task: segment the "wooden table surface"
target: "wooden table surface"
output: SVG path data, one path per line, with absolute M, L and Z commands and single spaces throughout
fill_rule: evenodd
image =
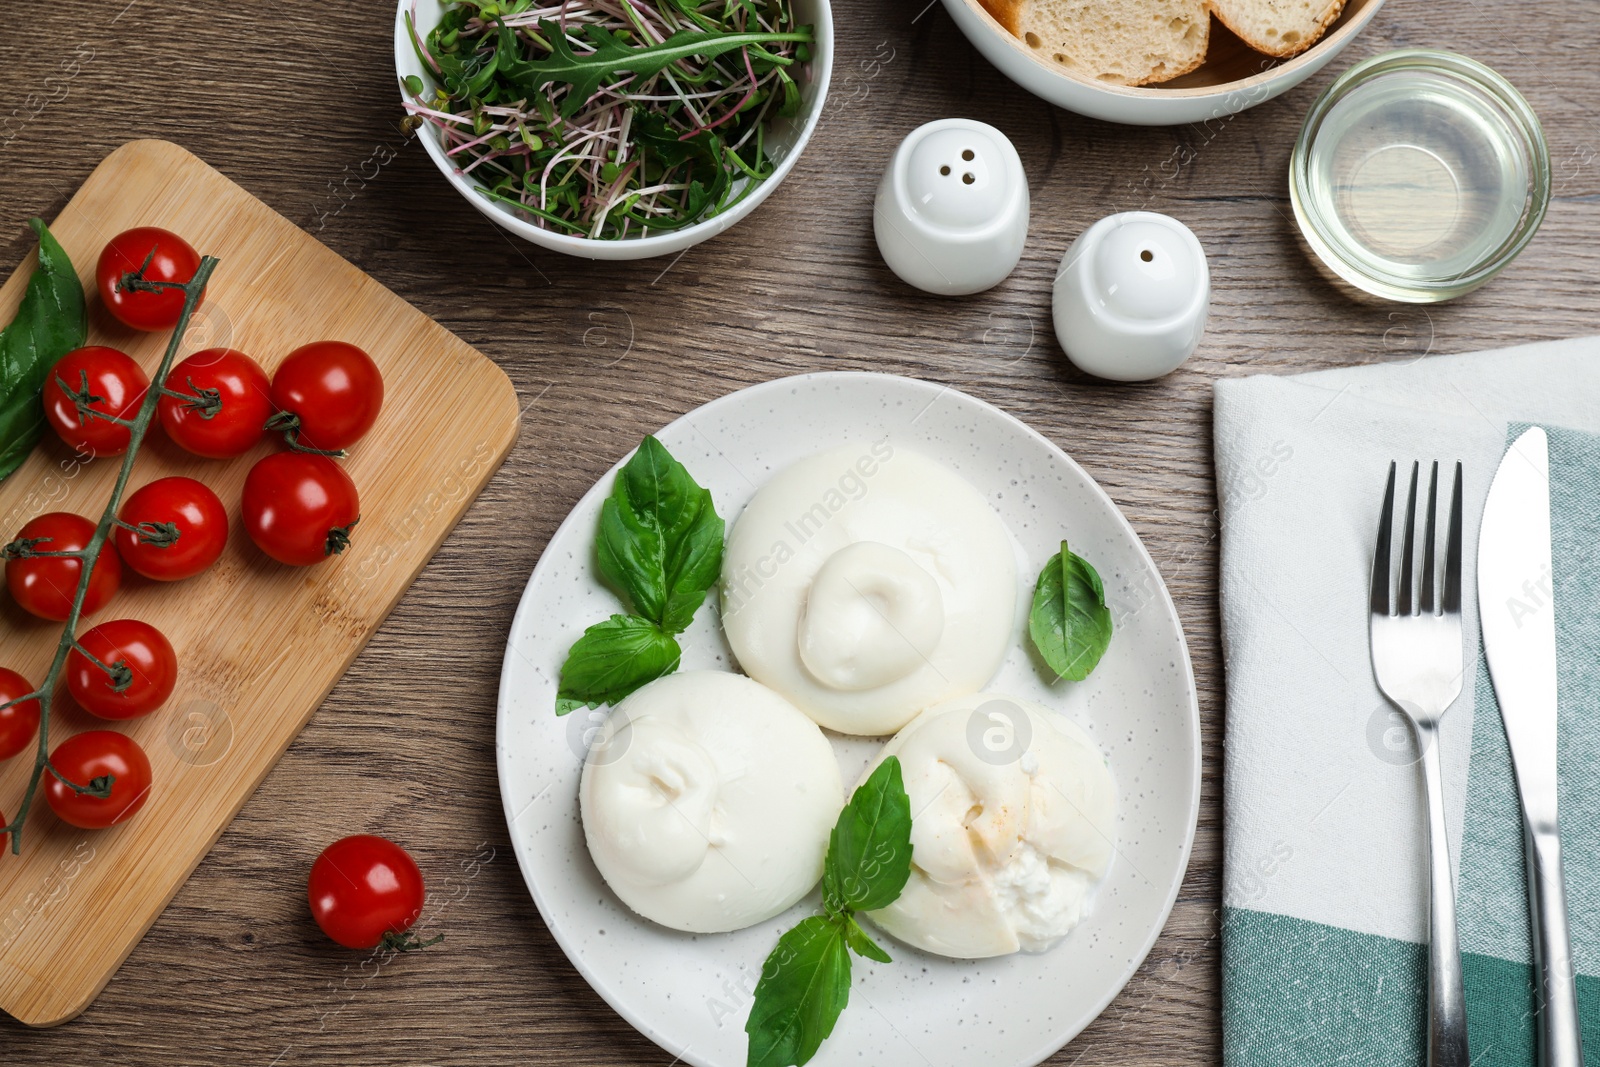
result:
M 1600 83 L 1591 60 L 1600 30 L 1555 0 L 1450 3 L 1392 0 L 1346 52 L 1303 87 L 1231 119 L 1165 129 L 1117 127 L 1058 111 L 1009 84 L 964 41 L 937 1 L 838 0 L 834 95 L 814 142 L 783 187 L 743 225 L 675 260 L 599 265 L 538 251 L 495 228 L 448 188 L 422 150 L 399 130 L 388 5 L 335 0 L 231 5 L 89 0 L 28 7 L 25 32 L 9 32 L 0 72 L 0 272 L 13 270 L 31 246 L 24 220 L 54 215 L 97 163 L 125 139 L 159 136 L 184 145 L 501 364 L 527 405 L 519 444 L 466 519 L 94 1006 L 66 1028 L 43 1033 L 0 1022 L 0 1059 L 8 1064 L 115 1063 L 668 1065 L 672 1059 L 613 1014 L 571 967 L 540 921 L 508 848 L 494 768 L 494 702 L 505 635 L 526 577 L 559 522 L 590 484 L 645 433 L 723 393 L 777 376 L 824 369 L 886 370 L 955 385 L 1022 418 L 1074 455 L 1122 507 L 1156 559 L 1186 626 L 1200 690 L 1206 790 L 1190 872 L 1166 930 L 1137 976 L 1097 1022 L 1050 1063 L 1194 1065 L 1219 1061 L 1222 679 L 1216 598 L 1218 525 L 1209 432 L 1214 378 L 1420 358 L 1600 330 Z M 1449 47 L 1488 62 L 1524 91 L 1543 120 L 1554 160 L 1554 199 L 1541 233 L 1504 277 L 1463 300 L 1435 309 L 1355 305 L 1324 284 L 1298 248 L 1285 186 L 1290 146 L 1313 95 L 1357 58 L 1408 45 Z M 979 296 L 946 301 L 909 290 L 885 269 L 873 245 L 869 212 L 877 179 L 897 139 L 920 123 L 954 113 L 994 123 L 1016 142 L 1031 180 L 1034 219 L 1023 262 L 1003 285 Z M 1066 363 L 1050 331 L 1049 284 L 1069 240 L 1105 213 L 1143 207 L 1176 215 L 1195 230 L 1211 258 L 1213 313 L 1201 350 L 1181 371 L 1155 384 L 1120 386 L 1091 381 Z M 309 863 L 328 841 L 354 831 L 389 834 L 414 851 L 438 898 L 430 916 L 445 945 L 379 966 L 329 944 L 308 917 L 303 892 Z

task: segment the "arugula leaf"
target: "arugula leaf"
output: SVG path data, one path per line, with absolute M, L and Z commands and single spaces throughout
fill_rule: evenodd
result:
M 652 229 L 664 232 L 692 224 L 700 220 L 708 209 L 722 200 L 732 184 L 732 171 L 723 162 L 724 145 L 716 131 L 706 129 L 685 138 L 661 113 L 635 107 L 629 134 L 640 147 L 646 159 L 660 163 L 665 168 L 676 168 L 686 165 L 688 189 L 682 213 L 678 219 L 652 222 Z
M 792 33 L 739 32 L 681 29 L 662 43 L 640 47 L 630 45 L 603 27 L 591 24 L 584 27 L 584 36 L 592 51 L 580 54 L 574 51 L 562 30 L 551 20 L 540 20 L 539 31 L 550 44 L 551 54 L 543 59 L 522 59 L 514 33 L 501 22 L 498 43 L 498 70 L 520 90 L 532 97 L 552 82 L 564 82 L 572 86 L 559 109 L 562 118 L 571 118 L 598 90 L 603 82 L 624 70 L 644 79 L 679 61 L 698 56 L 710 58 L 747 46 L 780 41 L 811 41 L 814 35 L 808 30 Z
M 1029 632 L 1033 643 L 1052 670 L 1063 679 L 1076 681 L 1085 679 L 1097 665 L 1110 643 L 1113 627 L 1111 614 L 1106 604 L 1101 579 L 1089 563 L 1069 550 L 1064 540 L 1060 552 L 1047 563 L 1037 581 L 1029 622 Z
M 858 786 L 840 814 L 830 837 L 823 875 L 824 908 L 832 915 L 844 915 L 851 910 L 875 911 L 895 901 L 909 879 L 912 855 L 911 835 L 912 817 L 898 757 L 886 758 L 866 781 Z
M 604 578 L 630 601 L 636 611 L 672 635 L 685 630 L 721 571 L 725 523 L 717 514 L 711 497 L 653 436 L 647 436 L 617 477 L 611 494 L 602 507 L 597 549 L 599 570 Z
M 577 708 L 614 704 L 645 684 L 676 670 L 680 661 L 680 651 L 675 639 L 650 620 L 615 613 L 607 620 L 589 627 L 572 647 L 562 668 L 556 703 L 556 714 L 564 715 Z
M 84 291 L 68 256 L 40 219 L 28 221 L 39 238 L 38 262 L 13 321 L 0 332 L 0 480 L 8 476 L 22 463 L 42 434 L 44 419 L 40 401 L 41 388 L 50 368 L 69 351 L 86 343 L 87 319 Z
M 754 994 L 754 1003 L 745 1027 L 748 1037 L 747 1067 L 787 1067 L 807 1063 L 830 1033 L 849 1000 L 851 963 L 844 926 L 822 916 L 810 916 L 782 936 L 765 963 Z

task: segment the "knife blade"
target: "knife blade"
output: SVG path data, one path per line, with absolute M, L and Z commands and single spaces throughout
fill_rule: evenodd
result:
M 1480 530 L 1477 573 L 1480 622 L 1488 665 L 1509 745 L 1523 813 L 1536 970 L 1540 992 L 1539 1062 L 1546 1067 L 1583 1067 L 1558 824 L 1558 736 L 1557 663 L 1551 540 L 1548 439 L 1544 429 L 1532 426 L 1512 443 L 1493 477 Z

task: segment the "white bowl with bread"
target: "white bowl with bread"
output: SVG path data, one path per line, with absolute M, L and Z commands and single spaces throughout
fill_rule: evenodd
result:
M 1202 121 L 1235 113 L 1281 94 L 1322 69 L 1376 14 L 1384 0 L 944 0 L 947 10 L 973 45 L 1010 79 L 1048 102 L 1087 116 L 1126 124 L 1165 125 Z

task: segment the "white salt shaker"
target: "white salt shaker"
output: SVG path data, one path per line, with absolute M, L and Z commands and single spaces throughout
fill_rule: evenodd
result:
M 1180 221 L 1159 213 L 1136 211 L 1109 216 L 1092 225 L 1068 249 L 1054 283 L 1053 314 L 1056 335 L 1068 357 L 1077 367 L 1097 377 L 1122 381 L 1148 380 L 1167 374 L 1183 363 L 1199 344 L 1208 315 L 1210 291 L 1209 270 L 1204 252 L 1196 236 Z
M 975 120 L 948 118 L 925 124 L 908 135 L 896 150 L 878 188 L 874 211 L 874 228 L 878 247 L 889 268 L 908 284 L 938 295 L 965 295 L 989 289 L 1008 276 L 1020 259 L 1028 228 L 1029 198 L 1026 176 L 1014 146 L 997 128 Z

